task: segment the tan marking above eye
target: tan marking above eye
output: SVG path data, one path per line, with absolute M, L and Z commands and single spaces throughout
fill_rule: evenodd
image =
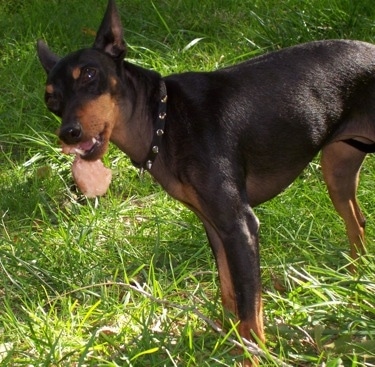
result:
M 77 67 L 73 69 L 72 74 L 73 79 L 77 80 L 80 76 L 81 72 L 81 69 L 78 67 Z
M 113 88 L 116 87 L 117 83 L 117 81 L 114 77 L 110 77 L 110 83 Z
M 49 84 L 47 86 L 46 84 L 45 91 L 49 94 L 53 94 L 54 90 L 54 89 L 53 85 Z

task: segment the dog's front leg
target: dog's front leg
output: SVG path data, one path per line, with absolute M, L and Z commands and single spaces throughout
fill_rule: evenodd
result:
M 221 166 L 209 171 L 196 169 L 185 183 L 169 181 L 167 187 L 169 193 L 177 199 L 181 201 L 198 215 L 205 227 L 207 235 L 217 263 L 220 281 L 222 301 L 224 307 L 235 315 L 239 323 L 238 329 L 240 336 L 250 341 L 265 341 L 263 325 L 259 253 L 258 242 L 258 235 L 259 223 L 249 204 L 246 189 L 241 183 L 244 181 L 242 175 L 230 174 L 231 166 L 225 169 Z M 252 365 L 245 361 L 245 365 Z
M 248 340 L 255 340 L 257 337 L 261 342 L 265 341 L 263 326 L 260 271 L 258 240 L 258 229 L 259 225 L 257 219 L 249 207 L 243 210 L 244 217 L 230 219 L 235 222 L 230 228 L 224 230 L 218 229 L 222 242 L 222 246 L 221 250 L 218 254 L 217 261 L 220 274 L 224 273 L 219 279 L 225 278 L 226 274 L 231 279 L 225 279 L 225 283 L 231 283 L 234 291 L 236 314 L 240 321 L 239 328 L 239 332 L 241 336 Z
M 260 271 L 258 241 L 258 220 L 248 204 L 236 203 L 230 198 L 228 205 L 224 205 L 224 198 L 226 194 L 222 193 L 218 201 L 216 197 L 215 203 L 208 204 L 207 200 L 200 201 L 206 203 L 198 210 L 194 210 L 203 222 L 212 249 L 215 256 L 219 274 L 222 301 L 224 308 L 236 315 L 239 321 L 238 331 L 240 336 L 248 340 L 264 342 L 261 290 Z M 253 365 L 257 364 L 254 358 Z

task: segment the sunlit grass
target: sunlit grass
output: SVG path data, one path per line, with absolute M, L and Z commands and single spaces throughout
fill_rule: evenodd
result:
M 62 55 L 77 48 L 91 45 L 105 7 L 105 1 L 10 1 L 0 0 L 0 214 L 0 366 L 234 366 L 240 359 L 232 353 L 236 336 L 235 328 L 226 320 L 227 336 L 212 330 L 210 322 L 227 319 L 222 313 L 216 268 L 201 225 L 194 215 L 178 203 L 170 199 L 148 175 L 142 178 L 126 157 L 113 146 L 105 159 L 105 164 L 113 169 L 114 177 L 109 193 L 102 199 L 87 200 L 76 191 L 70 174 L 71 158 L 59 153 L 54 133 L 60 123 L 46 109 L 43 103 L 44 73 L 37 60 L 35 52 L 35 39 L 44 38 L 55 52 Z M 292 366 L 375 366 L 374 231 L 374 164 L 370 156 L 364 165 L 359 198 L 366 214 L 369 253 L 354 276 L 348 272 L 348 246 L 342 222 L 332 208 L 322 181 L 318 160 L 311 164 L 295 184 L 279 197 L 255 210 L 261 222 L 262 275 L 264 287 L 265 326 L 268 341 L 262 366 L 280 365 L 279 360 Z M 212 70 L 268 51 L 311 40 L 330 38 L 354 38 L 370 41 L 374 40 L 375 8 L 372 1 L 268 1 L 175 1 L 153 2 L 130 0 L 119 2 L 131 61 L 166 74 L 191 70 Z

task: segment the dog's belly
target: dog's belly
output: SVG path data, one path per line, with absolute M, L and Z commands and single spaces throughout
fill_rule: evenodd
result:
M 276 196 L 290 185 L 300 174 L 308 163 L 302 164 L 297 167 L 290 168 L 286 168 L 283 170 L 278 172 L 274 171 L 268 173 L 256 174 L 248 174 L 246 181 L 246 187 L 250 205 L 253 207 L 269 200 Z

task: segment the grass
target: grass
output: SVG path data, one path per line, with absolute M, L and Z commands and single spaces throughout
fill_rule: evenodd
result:
M 212 331 L 209 320 L 223 320 L 215 265 L 201 225 L 192 213 L 171 199 L 147 175 L 141 179 L 126 157 L 112 146 L 105 162 L 114 171 L 114 179 L 107 197 L 88 201 L 75 191 L 70 174 L 71 158 L 59 154 L 54 133 L 59 123 L 43 106 L 44 73 L 36 58 L 35 39 L 44 38 L 59 55 L 91 44 L 105 7 L 105 1 L 94 1 L 0 0 L 0 189 L 0 366 L 234 366 L 239 359 L 232 352 L 236 333 L 229 326 L 226 336 Z M 359 197 L 368 220 L 368 254 L 355 277 L 348 273 L 347 243 L 342 223 L 332 208 L 323 185 L 318 161 L 313 162 L 291 188 L 277 198 L 255 209 L 261 223 L 262 263 L 267 349 L 261 365 L 268 366 L 280 365 L 279 359 L 292 366 L 375 366 L 375 247 L 372 240 L 375 236 L 374 163 L 370 156 L 364 164 Z M 375 9 L 372 1 L 327 0 L 285 1 L 266 0 L 222 1 L 152 1 L 129 0 L 119 2 L 129 48 L 129 59 L 165 74 L 190 70 L 211 70 L 269 51 L 306 41 L 329 38 L 352 38 L 373 41 L 375 37 Z

